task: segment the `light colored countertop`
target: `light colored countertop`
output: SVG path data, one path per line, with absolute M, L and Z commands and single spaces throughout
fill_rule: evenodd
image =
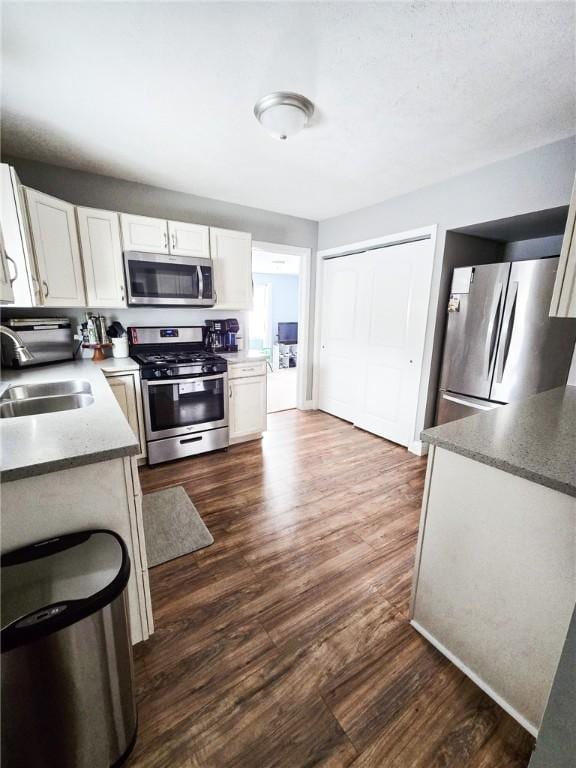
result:
M 536 483 L 576 497 L 576 386 L 566 386 L 535 395 L 527 399 L 440 426 L 424 430 L 421 436 L 424 441 L 519 476 Z
M 231 353 L 219 353 L 220 356 L 228 360 L 229 364 L 243 364 L 249 362 L 257 362 L 266 360 L 266 355 L 262 352 L 255 350 L 245 350 L 241 352 Z
M 1 471 L 3 481 L 15 480 L 115 458 L 137 454 L 140 449 L 136 438 L 128 424 L 104 376 L 105 364 L 94 364 L 90 359 L 16 371 L 3 370 L 3 384 L 31 384 L 73 379 L 87 380 L 91 385 L 94 403 L 86 407 L 67 411 L 0 419 L 0 438 L 2 449 Z M 132 360 L 112 360 L 106 362 L 126 364 Z
M 111 373 L 134 372 L 139 371 L 140 365 L 130 357 L 124 358 L 114 358 L 110 357 L 101 362 L 93 363 L 93 365 L 100 368 L 105 373 Z

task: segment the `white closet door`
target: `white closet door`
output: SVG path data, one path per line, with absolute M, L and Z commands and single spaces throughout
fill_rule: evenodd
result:
M 323 261 L 323 275 L 320 364 L 319 379 L 319 408 L 338 417 L 351 421 L 355 420 L 357 390 L 359 333 L 358 322 L 358 303 L 360 292 L 360 255 L 352 255 Z
M 370 251 L 362 255 L 359 322 L 363 332 L 360 337 L 357 400 L 357 408 L 354 420 L 355 425 L 406 447 L 416 438 L 414 432 L 417 410 L 426 327 L 432 265 L 432 254 L 430 240 L 424 240 Z

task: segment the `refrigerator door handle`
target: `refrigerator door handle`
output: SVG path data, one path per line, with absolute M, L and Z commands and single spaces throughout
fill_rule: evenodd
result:
M 507 301 L 509 308 L 505 312 L 503 323 L 503 328 L 496 366 L 496 382 L 501 383 L 504 377 L 506 365 L 513 333 L 519 282 L 514 280 L 510 285 Z
M 489 411 L 494 409 L 500 407 L 500 403 L 481 403 L 475 399 L 468 399 L 464 397 L 457 397 L 447 394 L 443 394 L 443 399 L 447 400 L 451 402 L 484 411 Z
M 493 357 L 496 347 L 497 334 L 501 312 L 501 304 L 503 288 L 503 282 L 497 284 L 494 293 L 490 315 L 490 321 L 486 335 L 484 353 L 484 365 L 485 379 L 489 381 L 492 367 Z

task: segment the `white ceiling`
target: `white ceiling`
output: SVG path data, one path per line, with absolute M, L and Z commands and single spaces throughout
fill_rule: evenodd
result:
M 570 135 L 575 127 L 575 5 L 571 2 L 459 2 L 335 3 L 27 3 L 3 3 L 3 145 L 8 153 L 317 220 L 359 208 Z M 302 92 L 317 104 L 313 126 L 285 143 L 270 138 L 252 116 L 253 104 L 261 95 L 280 89 Z
M 253 248 L 252 255 L 252 271 L 255 273 L 276 274 L 299 275 L 300 269 L 300 256 L 289 253 L 277 253 Z

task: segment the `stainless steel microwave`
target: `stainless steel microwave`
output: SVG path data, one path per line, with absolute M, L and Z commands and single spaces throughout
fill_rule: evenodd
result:
M 213 263 L 211 259 L 132 251 L 124 251 L 124 260 L 128 305 L 182 306 L 213 306 L 216 300 L 213 275 Z

